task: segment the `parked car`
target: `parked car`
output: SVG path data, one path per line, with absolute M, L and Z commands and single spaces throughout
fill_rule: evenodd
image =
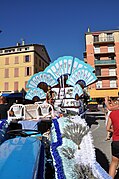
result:
M 89 101 L 87 105 L 87 109 L 91 112 L 99 111 L 98 110 L 98 105 L 97 101 L 93 100 L 91 101 Z

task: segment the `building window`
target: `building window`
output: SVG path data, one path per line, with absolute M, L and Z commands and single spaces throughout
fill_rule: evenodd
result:
M 40 72 L 39 71 L 36 67 L 34 70 L 34 73 Z
M 29 50 L 29 47 L 26 47 L 25 50 Z
M 101 67 L 95 67 L 95 72 L 96 76 L 101 76 Z
M 5 65 L 9 65 L 9 57 L 8 57 L 6 58 L 5 59 Z
M 15 49 L 12 49 L 13 52 L 15 52 Z
M 25 76 L 30 76 L 31 74 L 31 67 L 26 67 L 25 70 Z
M 114 52 L 114 45 L 112 44 L 108 44 L 108 52 Z
M 44 70 L 44 63 L 42 61 L 42 67 Z
M 99 45 L 95 45 L 94 48 L 94 53 L 100 53 L 100 46 Z
M 30 62 L 30 56 L 28 55 L 27 54 L 24 58 L 24 62 Z
M 5 69 L 5 75 L 4 73 L 5 78 L 9 78 L 9 69 Z
M 115 59 L 114 55 L 109 55 L 109 60 L 115 60 Z
M 96 83 L 96 88 L 102 88 L 102 81 L 97 80 L 99 81 Z
M 107 41 L 113 41 L 114 39 L 112 33 L 107 33 Z
M 99 42 L 99 35 L 94 35 L 94 42 Z
M 111 88 L 115 88 L 116 86 L 116 80 L 110 80 L 110 86 Z
M 39 60 L 39 66 L 41 66 L 41 60 Z
M 95 60 L 100 60 L 100 55 L 96 55 L 95 58 Z
M 112 76 L 116 76 L 116 69 L 111 67 L 109 69 L 109 75 Z
M 5 91 L 9 91 L 9 84 L 10 83 L 6 82 L 4 84 L 4 89 Z
M 21 48 L 17 48 L 17 51 L 21 51 L 22 49 Z
M 18 91 L 18 82 L 14 82 L 14 91 Z
M 28 81 L 25 81 L 25 89 L 27 89 L 26 84 L 27 86 Z
M 14 68 L 14 77 L 18 77 L 19 75 L 19 68 Z
M 19 57 L 17 55 L 15 58 L 15 62 L 13 63 L 18 64 L 19 64 Z
M 38 61 L 37 57 L 35 57 L 35 63 L 37 66 Z
M 6 48 L 5 53 L 7 53 L 11 52 L 11 48 L 10 50 L 7 50 Z

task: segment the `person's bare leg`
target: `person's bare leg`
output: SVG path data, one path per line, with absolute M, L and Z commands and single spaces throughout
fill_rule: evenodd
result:
M 116 157 L 112 156 L 112 159 L 109 170 L 109 175 L 113 177 L 111 178 L 114 179 L 115 173 L 116 175 L 116 171 L 119 161 L 119 159 Z
M 107 136 L 105 140 L 110 140 L 110 132 L 108 130 L 107 135 Z

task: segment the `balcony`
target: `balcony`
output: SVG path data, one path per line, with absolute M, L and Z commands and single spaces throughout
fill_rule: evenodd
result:
M 109 89 L 117 89 L 119 87 L 116 85 L 108 85 L 98 86 L 97 84 L 96 89 L 96 90 L 100 90 Z
M 96 84 L 96 86 L 95 86 L 97 90 L 110 89 L 117 89 L 118 87 L 117 81 L 115 80 L 116 81 L 104 82 L 99 81 L 101 82 L 98 81 Z
M 112 36 L 108 37 L 104 37 L 94 38 L 93 44 L 94 43 L 95 44 L 108 43 L 114 43 L 114 37 Z
M 99 66 L 104 65 L 102 66 L 106 65 L 108 66 L 111 65 L 116 65 L 116 60 L 94 60 L 94 62 L 95 66 Z
M 106 55 L 110 56 L 108 55 L 114 55 L 115 53 L 115 52 L 114 48 L 110 50 L 107 50 L 107 48 L 102 48 L 104 49 L 100 51 L 100 49 L 94 49 L 94 55 L 97 56 L 97 55 L 100 56 L 108 56 Z
M 96 77 L 100 79 L 104 78 L 108 78 L 108 79 L 113 77 L 116 78 L 117 78 L 116 72 L 115 74 L 111 74 L 107 73 L 109 74 L 96 74 Z

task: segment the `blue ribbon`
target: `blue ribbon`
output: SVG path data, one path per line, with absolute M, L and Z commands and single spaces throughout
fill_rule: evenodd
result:
M 59 128 L 59 124 L 57 120 L 59 118 L 57 118 L 53 119 L 53 121 L 54 125 L 57 138 L 57 142 L 55 142 L 51 143 L 52 154 L 55 160 L 55 166 L 57 170 L 57 175 L 58 179 L 66 179 L 66 176 L 65 178 L 62 162 L 62 160 L 58 152 L 57 147 L 62 145 L 62 138 L 61 133 Z

